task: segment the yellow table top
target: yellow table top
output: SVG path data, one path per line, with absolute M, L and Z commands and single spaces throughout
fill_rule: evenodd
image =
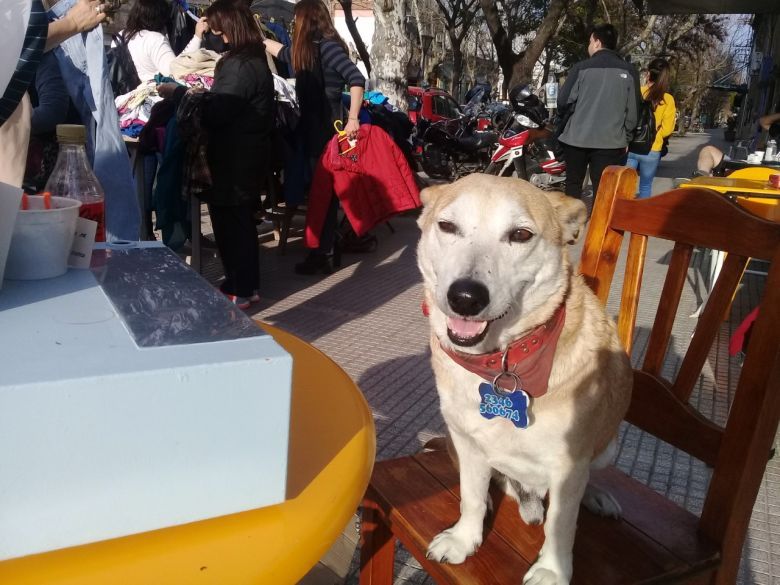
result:
M 772 187 L 765 181 L 724 177 L 711 177 L 703 176 L 696 177 L 680 185 L 685 188 L 704 187 L 723 193 L 733 193 L 749 195 L 759 195 L 763 197 L 776 197 L 780 196 L 780 189 Z
M 203 583 L 226 584 L 294 584 L 321 558 L 345 527 L 357 508 L 370 478 L 375 455 L 375 430 L 371 413 L 359 389 L 340 367 L 315 348 L 296 337 L 270 325 L 262 325 L 294 358 L 287 493 L 288 500 L 278 505 L 121 538 L 0 562 L 0 584 L 20 584 L 126 585 Z

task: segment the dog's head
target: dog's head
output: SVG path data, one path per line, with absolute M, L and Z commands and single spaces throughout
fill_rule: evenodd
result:
M 534 311 L 565 291 L 570 274 L 567 244 L 576 240 L 586 221 L 586 209 L 582 202 L 559 193 L 541 191 L 525 181 L 480 174 L 473 174 L 451 184 L 427 188 L 420 194 L 425 207 L 418 222 L 423 232 L 418 247 L 418 264 L 424 279 L 427 301 L 431 307 L 431 324 L 440 340 L 448 339 L 457 349 L 480 354 L 501 347 L 535 323 L 526 322 Z

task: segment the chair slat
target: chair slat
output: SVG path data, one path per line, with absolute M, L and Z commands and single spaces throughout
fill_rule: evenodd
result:
M 673 326 L 685 282 L 693 248 L 691 245 L 676 243 L 673 250 L 667 274 L 662 291 L 656 316 L 650 335 L 647 351 L 642 369 L 656 376 L 660 376 Z
M 723 429 L 702 416 L 698 411 L 678 399 L 669 387 L 666 382 L 646 372 L 635 370 L 632 398 L 626 420 L 642 429 L 687 452 L 710 465 L 715 465 L 723 436 Z
M 726 251 L 751 258 L 767 259 L 780 243 L 780 232 L 776 223 L 755 216 L 712 190 L 687 188 L 674 190 L 646 199 L 616 201 L 610 225 L 611 229 L 643 234 L 701 247 Z
M 614 204 L 617 200 L 633 199 L 637 186 L 637 176 L 634 171 L 625 167 L 609 167 L 610 172 L 603 175 L 599 188 L 599 193 L 595 199 L 593 210 L 581 256 L 579 271 L 601 302 L 606 305 L 617 258 L 619 254 L 623 236 L 622 232 L 610 229 L 608 223 Z M 608 196 L 601 196 L 602 192 Z
M 730 305 L 735 291 L 741 279 L 749 259 L 745 257 L 729 254 L 726 259 L 717 281 L 707 301 L 704 310 L 699 319 L 695 332 L 673 385 L 672 390 L 677 397 L 684 402 L 688 401 L 695 385 L 698 380 L 711 348 L 721 326 L 724 317 Z
M 723 444 L 713 475 L 702 513 L 700 525 L 703 532 L 712 538 L 723 542 L 723 548 L 731 553 L 725 557 L 724 574 L 736 576 L 742 544 L 777 430 L 780 419 L 780 249 L 776 249 L 769 271 L 758 316 L 755 322 L 726 427 Z
M 647 246 L 647 236 L 631 234 L 626 262 L 626 266 L 621 301 L 621 306 L 617 321 L 618 335 L 628 355 L 631 355 L 633 344 L 633 335 L 635 327 L 639 299 Z

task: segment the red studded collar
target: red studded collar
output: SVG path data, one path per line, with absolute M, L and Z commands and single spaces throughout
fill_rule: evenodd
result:
M 553 359 L 559 338 L 565 322 L 565 300 L 556 310 L 549 320 L 522 337 L 509 344 L 505 350 L 482 354 L 468 354 L 444 346 L 440 347 L 451 359 L 467 370 L 506 390 L 521 389 L 529 395 L 538 398 L 547 392 Z M 428 306 L 423 302 L 423 313 L 428 316 Z

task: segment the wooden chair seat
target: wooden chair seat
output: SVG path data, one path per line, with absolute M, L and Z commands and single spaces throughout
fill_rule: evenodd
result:
M 516 502 L 503 494 L 496 485 L 491 488 L 494 510 L 486 522 L 485 540 L 476 554 L 460 565 L 441 564 L 429 561 L 423 556 L 433 537 L 456 522 L 459 515 L 459 475 L 446 451 L 432 451 L 376 463 L 364 506 L 363 551 L 382 549 L 382 539 L 388 540 L 387 526 L 438 583 L 489 584 L 518 583 L 536 558 L 544 539 L 543 526 L 527 526 L 520 517 Z M 719 546 L 697 533 L 698 518 L 613 467 L 592 475 L 592 481 L 602 487 L 607 487 L 623 506 L 624 514 L 620 520 L 599 517 L 581 508 L 574 550 L 574 584 L 608 585 L 630 583 L 668 583 L 699 576 L 705 584 L 719 561 Z M 361 582 L 376 585 L 386 582 L 379 577 L 369 578 L 373 563 L 383 563 L 376 553 L 372 559 L 363 558 Z M 392 563 L 392 542 L 383 550 L 389 557 L 383 561 Z

